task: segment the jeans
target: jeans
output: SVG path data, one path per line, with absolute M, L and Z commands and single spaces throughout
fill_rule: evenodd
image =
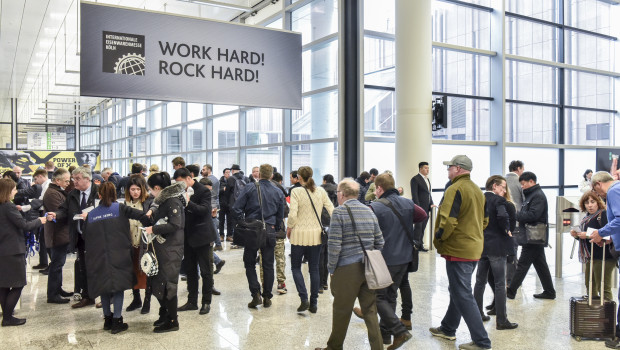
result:
M 114 308 L 114 313 L 113 318 L 118 318 L 122 317 L 122 312 L 124 296 L 124 292 L 122 291 L 111 293 L 105 293 L 101 295 L 101 302 L 104 316 L 112 316 L 111 306 L 112 301 L 113 302 Z
M 217 234 L 219 225 L 219 221 L 217 217 L 213 217 L 212 219 L 216 233 L 215 246 L 220 246 L 221 248 L 221 238 L 219 234 Z
M 541 282 L 544 291 L 555 296 L 556 292 L 554 288 L 552 279 L 549 268 L 546 261 L 544 246 L 540 245 L 524 245 L 518 261 L 516 272 L 511 283 L 507 289 L 507 292 L 515 294 L 525 278 L 528 271 L 532 264 L 533 264 Z
M 402 279 L 399 289 L 401 297 L 401 318 L 404 320 L 411 320 L 412 311 L 413 307 L 412 296 L 412 292 L 409 281 L 409 273 L 407 273 Z
M 317 305 L 318 295 L 320 284 L 319 261 L 321 246 L 319 243 L 319 245 L 309 246 L 291 245 L 291 268 L 294 281 L 300 298 L 302 302 L 308 301 L 308 294 L 303 275 L 301 271 L 302 259 L 305 256 L 308 260 L 308 265 L 310 277 L 310 305 Z
M 394 283 L 388 287 L 376 291 L 377 295 L 377 308 L 380 319 L 380 327 L 383 338 L 388 338 L 393 335 L 398 336 L 408 331 L 400 321 L 396 314 L 396 304 L 398 288 L 401 285 L 402 279 L 408 276 L 408 263 L 405 264 L 395 265 L 388 265 L 389 272 Z
M 206 245 L 198 247 L 191 247 L 186 244 L 184 249 L 185 255 L 187 280 L 188 292 L 188 303 L 197 304 L 198 298 L 198 273 L 198 265 L 200 268 L 200 275 L 202 278 L 202 304 L 211 304 L 212 299 L 213 277 L 213 262 L 212 257 L 213 251 L 213 247 L 209 245 Z
M 59 297 L 60 292 L 62 287 L 62 278 L 63 280 L 62 270 L 65 265 L 68 245 L 69 243 L 51 248 L 51 262 L 49 265 L 49 270 L 47 288 L 47 298 L 50 299 L 54 298 Z
M 506 311 L 506 295 L 505 278 L 506 256 L 484 256 L 479 260 L 474 291 L 474 297 L 481 315 L 483 314 L 483 296 L 487 281 L 489 269 L 490 271 L 491 269 L 494 280 L 494 303 L 497 317 L 495 322 L 498 324 L 502 324 L 508 322 Z
M 483 325 L 481 316 L 476 303 L 472 294 L 471 281 L 473 272 L 476 266 L 477 262 L 468 262 L 446 261 L 446 269 L 449 282 L 450 303 L 447 311 L 441 323 L 441 330 L 448 335 L 455 335 L 457 329 L 460 323 L 461 317 L 465 320 L 473 342 L 479 346 L 485 348 L 491 348 L 491 342 Z
M 261 263 L 264 271 L 263 290 L 262 297 L 270 299 L 273 297 L 272 291 L 274 282 L 274 250 L 276 243 L 275 235 L 273 231 L 268 228 L 267 241 L 264 247 L 258 249 L 244 248 L 243 260 L 246 271 L 246 277 L 248 281 L 250 291 L 252 296 L 256 294 L 260 293 L 261 286 L 256 273 L 256 259 L 258 251 L 260 250 L 262 258 Z

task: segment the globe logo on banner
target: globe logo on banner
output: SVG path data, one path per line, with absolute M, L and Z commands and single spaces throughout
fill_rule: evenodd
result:
M 102 71 L 108 73 L 131 75 L 145 75 L 145 36 L 133 34 L 103 31 L 103 64 Z

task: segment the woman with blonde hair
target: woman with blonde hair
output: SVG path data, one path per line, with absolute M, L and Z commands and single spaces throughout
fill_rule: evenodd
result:
M 318 295 L 320 286 L 319 259 L 322 241 L 323 227 L 320 221 L 320 214 L 325 207 L 331 217 L 334 207 L 325 190 L 321 187 L 317 187 L 312 177 L 313 173 L 312 168 L 303 165 L 297 172 L 297 176 L 302 186 L 294 188 L 291 192 L 290 207 L 287 234 L 291 244 L 291 268 L 294 280 L 301 302 L 297 311 L 302 312 L 308 310 L 313 313 L 317 313 Z M 310 303 L 308 301 L 308 295 L 301 269 L 302 259 L 305 255 L 308 259 L 308 265 L 311 283 Z

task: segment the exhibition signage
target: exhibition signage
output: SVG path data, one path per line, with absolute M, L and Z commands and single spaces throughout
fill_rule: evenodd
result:
M 43 168 L 45 163 L 50 160 L 54 162 L 57 168 L 64 168 L 68 169 L 71 166 L 81 166 L 88 164 L 92 170 L 100 170 L 100 164 L 99 151 L 82 151 L 78 152 L 70 151 L 57 151 L 53 152 L 45 151 L 0 151 L 0 174 L 8 170 L 12 170 L 16 166 L 22 167 L 24 175 L 30 175 L 39 168 Z
M 302 109 L 301 91 L 302 87 L 301 34 L 291 32 L 161 13 L 82 2 L 81 10 L 80 94 L 87 96 L 163 100 L 293 109 Z
M 67 149 L 67 137 L 66 133 L 54 132 L 27 132 L 27 148 L 33 150 L 63 150 Z

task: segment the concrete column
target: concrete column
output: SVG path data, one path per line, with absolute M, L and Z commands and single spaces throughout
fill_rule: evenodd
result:
M 431 0 L 396 0 L 396 25 L 395 29 L 396 39 L 395 45 L 396 55 L 396 105 L 395 178 L 397 185 L 403 186 L 406 197 L 411 198 L 409 182 L 412 177 L 418 173 L 418 163 L 422 161 L 431 162 L 432 132 L 432 78 L 431 74 L 432 64 Z
M 491 42 L 490 49 L 498 54 L 494 57 L 491 57 L 490 63 L 491 83 L 490 81 L 491 95 L 494 99 L 490 103 L 490 140 L 498 143 L 494 146 L 490 146 L 490 173 L 502 175 L 508 172 L 505 156 L 505 91 L 506 85 L 504 79 L 505 64 L 504 49 L 505 26 L 504 5 L 503 1 L 494 2 L 494 11 L 490 14 L 491 18 Z

